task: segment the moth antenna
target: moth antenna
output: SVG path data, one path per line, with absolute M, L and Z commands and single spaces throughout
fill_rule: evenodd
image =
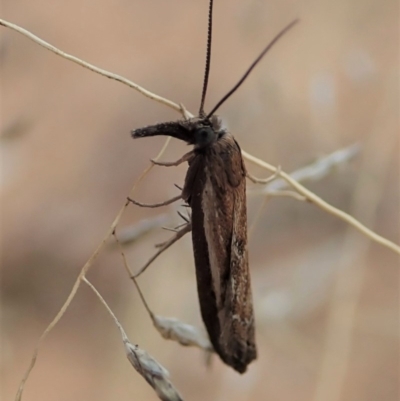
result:
M 285 34 L 295 25 L 299 22 L 299 19 L 296 19 L 293 21 L 278 33 L 274 38 L 264 49 L 254 62 L 251 65 L 242 77 L 234 87 L 223 97 L 206 117 L 206 119 L 209 119 L 226 100 L 238 89 L 258 63 L 259 63 L 264 56 L 281 37 Z
M 205 113 L 204 112 L 204 105 L 207 91 L 209 74 L 210 70 L 211 53 L 212 35 L 213 4 L 213 0 L 210 0 L 209 4 L 208 25 L 207 44 L 205 73 L 204 77 L 202 93 L 201 102 L 199 112 L 199 117 L 204 117 Z

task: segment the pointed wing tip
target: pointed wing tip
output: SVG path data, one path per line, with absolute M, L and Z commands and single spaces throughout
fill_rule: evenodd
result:
M 257 352 L 255 347 L 251 346 L 244 349 L 236 349 L 236 353 L 231 354 L 223 354 L 220 349 L 218 353 L 222 360 L 236 371 L 241 374 L 245 373 L 249 364 L 257 358 Z

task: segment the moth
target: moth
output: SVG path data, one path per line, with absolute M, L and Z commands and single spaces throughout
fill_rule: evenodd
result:
M 145 205 L 129 199 L 140 206 L 156 207 L 168 204 L 180 199 L 187 203 L 191 210 L 191 221 L 181 230 L 192 231 L 192 237 L 198 294 L 202 318 L 215 351 L 224 363 L 241 373 L 245 372 L 249 363 L 257 357 L 255 337 L 255 327 L 247 249 L 246 170 L 239 145 L 230 132 L 223 127 L 220 118 L 214 114 L 220 106 L 236 91 L 257 64 L 277 40 L 293 26 L 298 20 L 293 21 L 274 38 L 253 63 L 240 80 L 217 104 L 207 115 L 204 110 L 210 66 L 212 26 L 213 0 L 210 0 L 206 64 L 202 95 L 198 117 L 177 121 L 161 123 L 133 130 L 132 134 L 133 138 L 139 138 L 162 135 L 177 138 L 195 147 L 175 162 L 167 163 L 153 162 L 163 166 L 177 166 L 185 161 L 189 165 L 181 195 L 160 204 L 152 205 Z

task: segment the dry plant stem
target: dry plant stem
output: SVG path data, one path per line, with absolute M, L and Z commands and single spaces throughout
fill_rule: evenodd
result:
M 97 67 L 78 58 L 64 52 L 28 31 L 10 22 L 0 19 L 0 25 L 7 27 L 25 36 L 41 46 L 54 53 L 83 67 L 101 75 L 122 83 L 136 90 L 145 96 L 149 98 L 165 105 L 179 112 L 185 113 L 181 105 L 179 105 L 169 100 L 155 94 L 145 89 L 133 82 L 121 76 Z
M 108 312 L 111 316 L 113 318 L 114 322 L 120 331 L 123 337 L 127 337 L 125 332 L 122 326 L 113 312 L 107 303 L 98 291 L 88 279 L 83 275 L 81 279 L 84 282 L 89 286 L 96 295 Z
M 118 223 L 127 205 L 125 204 L 118 213 L 111 226 L 108 230 L 102 241 L 89 259 L 83 267 L 80 272 L 67 299 L 55 317 L 45 330 L 40 337 L 32 357 L 30 364 L 23 377 L 19 386 L 15 399 L 17 401 L 21 400 L 24 387 L 30 373 L 35 365 L 37 358 L 39 349 L 42 343 L 49 333 L 52 330 L 62 317 L 75 296 L 80 285 L 82 279 L 92 265 L 107 240 L 114 230 Z
M 126 355 L 131 364 L 135 369 L 148 383 L 155 391 L 159 398 L 164 401 L 183 401 L 180 395 L 169 380 L 169 372 L 150 355 L 147 352 L 132 344 L 122 326 L 113 312 L 104 299 L 94 286 L 83 276 L 82 280 L 89 286 L 99 299 L 113 319 L 120 332 L 125 349 Z
M 187 120 L 193 117 L 193 115 L 187 110 L 183 104 L 184 103 L 180 103 L 179 105 L 180 107 L 180 111 L 184 118 Z
M 305 167 L 296 170 L 289 175 L 299 181 L 319 180 L 331 172 L 333 168 L 350 160 L 359 153 L 360 147 L 357 143 L 336 151 Z M 257 183 L 269 184 L 260 190 L 251 191 L 251 194 L 264 194 L 265 196 L 264 200 L 257 211 L 249 228 L 249 237 L 251 237 L 260 215 L 272 196 L 289 196 L 301 201 L 306 201 L 306 198 L 296 192 L 285 190 L 291 186 L 283 178 L 277 179 L 281 170 L 281 166 L 278 166 L 277 170 L 272 176 L 265 179 L 259 179 L 248 173 L 247 176 L 252 182 Z
M 149 260 L 135 275 L 131 276 L 131 278 L 136 278 L 140 276 L 154 261 L 160 255 L 171 246 L 186 234 L 190 232 L 191 230 L 191 223 L 188 223 L 178 231 L 175 236 L 174 236 L 163 244 L 162 244 L 160 248 Z
M 248 172 L 246 173 L 246 177 L 256 184 L 267 184 L 273 181 L 278 178 L 282 167 L 278 166 L 277 171 L 274 173 L 269 177 L 265 179 L 258 178 L 254 176 Z
M 350 160 L 359 153 L 360 147 L 357 143 L 350 146 L 336 151 L 320 159 L 316 162 L 302 168 L 296 170 L 289 175 L 299 181 L 305 181 L 321 179 L 331 172 L 333 168 Z M 286 181 L 281 178 L 277 179 L 281 170 L 281 166 L 278 166 L 277 171 L 270 177 L 264 180 L 255 177 L 248 173 L 248 178 L 255 183 L 260 183 L 269 184 L 258 190 L 252 190 L 250 194 L 261 194 L 265 195 L 264 200 L 257 211 L 249 228 L 249 237 L 251 237 L 260 215 L 271 197 L 274 196 L 291 196 L 297 200 L 304 201 L 308 200 L 304 196 L 292 191 L 286 191 L 290 186 Z
M 356 219 L 341 210 L 334 207 L 323 200 L 300 184 L 286 173 L 281 170 L 280 176 L 309 201 L 313 203 L 325 211 L 333 215 L 346 222 L 374 241 L 400 254 L 400 246 L 399 246 L 377 234 L 362 224 Z M 272 172 L 276 172 L 277 168 L 253 156 L 242 150 L 242 153 L 245 159 Z
M 288 190 L 283 190 L 279 191 L 277 190 L 275 191 L 271 191 L 266 194 L 269 197 L 290 197 L 295 199 L 299 201 L 307 201 L 307 199 L 305 196 L 301 195 L 297 192 Z
M 20 383 L 15 399 L 17 401 L 21 400 L 25 384 L 31 372 L 35 365 L 37 359 L 40 346 L 49 333 L 55 326 L 63 316 L 76 294 L 82 279 L 88 271 L 99 254 L 109 237 L 111 236 L 119 222 L 129 202 L 126 202 L 121 208 L 100 244 L 82 268 L 75 282 L 67 299 L 55 317 L 47 327 L 40 337 L 36 347 L 35 348 L 29 365 Z M 137 186 L 153 167 L 152 163 L 142 173 L 133 186 L 130 192 L 131 193 L 135 190 Z M 156 158 L 157 160 L 164 153 L 170 141 L 168 137 Z

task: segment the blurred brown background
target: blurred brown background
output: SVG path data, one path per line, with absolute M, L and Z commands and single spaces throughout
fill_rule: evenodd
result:
M 64 302 L 80 270 L 103 237 L 137 177 L 162 146 L 163 138 L 133 141 L 128 133 L 135 127 L 180 117 L 176 113 L 120 84 L 90 72 L 47 51 L 16 33 L 1 27 L 1 205 L 2 262 L 1 393 L 5 401 L 13 398 L 39 337 Z M 132 341 L 147 350 L 169 369 L 173 381 L 186 400 L 395 401 L 399 396 L 399 259 L 393 252 L 371 242 L 334 217 L 308 204 L 284 198 L 269 201 L 250 236 L 250 257 L 257 322 L 259 357 L 244 376 L 239 376 L 214 358 L 211 369 L 206 369 L 201 351 L 163 340 L 154 329 L 112 243 L 104 249 L 88 275 L 120 319 Z M 287 1 L 267 0 L 219 0 L 215 3 L 213 52 L 207 111 L 227 92 L 270 39 L 295 16 L 302 20 L 266 57 L 239 91 L 219 111 L 244 150 L 290 172 L 332 151 L 359 141 L 363 147 L 359 157 L 319 182 L 307 186 L 330 203 L 345 210 L 388 239 L 399 243 L 399 98 L 399 2 L 392 0 Z M 171 0 L 90 1 L 4 0 L 0 16 L 29 30 L 63 50 L 129 79 L 196 112 L 199 104 L 204 65 L 208 1 Z M 87 287 L 82 286 L 63 319 L 46 339 L 25 390 L 24 400 L 156 400 L 155 394 L 127 362 L 118 332 L 106 311 Z M 201 326 L 196 292 L 191 242 L 188 235 L 156 261 L 139 281 L 153 312 Z M 173 169 L 154 168 L 135 194 L 137 199 L 149 202 L 160 201 L 177 194 L 173 184 L 183 182 L 186 166 Z M 154 252 L 153 244 L 169 237 L 161 228 L 126 250 L 132 269 L 137 270 Z M 147 210 L 131 206 L 124 215 L 119 229 L 165 212 L 174 221 L 175 207 Z M 175 140 L 162 159 L 175 160 L 188 148 Z M 249 220 L 251 224 L 263 198 L 249 194 Z M 268 174 L 248 164 L 251 172 L 262 177 Z

